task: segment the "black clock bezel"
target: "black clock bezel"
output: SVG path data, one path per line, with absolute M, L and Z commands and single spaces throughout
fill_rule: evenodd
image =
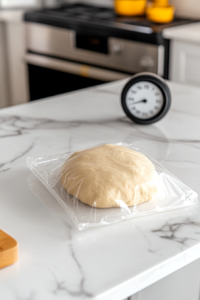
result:
M 141 73 L 139 74 L 134 76 L 127 82 L 122 91 L 121 96 L 121 103 L 124 111 L 129 118 L 136 123 L 143 125 L 146 125 L 154 123 L 158 121 L 164 117 L 167 113 L 171 105 L 171 94 L 170 90 L 168 86 L 162 78 L 155 74 L 151 73 Z M 131 113 L 127 106 L 126 101 L 126 97 L 127 93 L 132 85 L 141 81 L 147 81 L 152 83 L 156 85 L 161 91 L 163 95 L 164 103 L 161 110 L 160 110 L 158 114 L 148 119 L 141 119 L 134 116 Z

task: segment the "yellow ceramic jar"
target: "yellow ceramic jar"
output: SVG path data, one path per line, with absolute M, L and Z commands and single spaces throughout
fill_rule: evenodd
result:
M 146 0 L 115 0 L 114 3 L 115 12 L 120 15 L 128 16 L 143 15 L 145 14 L 146 6 Z
M 158 7 L 165 7 L 169 6 L 169 4 L 168 0 L 153 0 L 153 4 Z
M 168 23 L 172 21 L 173 21 L 175 9 L 173 6 L 161 7 L 156 6 L 152 5 L 147 7 L 146 12 L 147 19 L 153 22 L 160 23 Z

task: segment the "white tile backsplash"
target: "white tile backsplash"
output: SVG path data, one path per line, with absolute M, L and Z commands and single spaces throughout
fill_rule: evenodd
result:
M 0 0 L 0 7 L 6 8 L 19 7 L 33 7 L 38 5 L 38 0 Z

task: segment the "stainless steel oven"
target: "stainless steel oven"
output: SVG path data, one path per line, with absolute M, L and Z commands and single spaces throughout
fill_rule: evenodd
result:
M 24 19 L 26 23 L 27 51 L 25 59 L 29 70 L 30 99 L 33 100 L 98 84 L 105 82 L 112 81 L 124 78 L 141 71 L 147 71 L 155 73 L 168 79 L 168 67 L 170 48 L 170 41 L 165 39 L 162 33 L 165 28 L 191 23 L 191 20 L 176 18 L 170 23 L 166 24 L 155 24 L 147 20 L 145 16 L 140 17 L 136 16 L 125 17 L 117 15 L 112 8 L 76 3 L 72 3 L 49 9 L 42 9 L 24 13 Z
M 30 100 L 34 100 L 95 85 L 102 83 L 125 78 L 137 72 L 144 71 L 148 71 L 156 73 L 162 76 L 164 71 L 164 45 L 154 45 L 113 37 L 104 37 L 100 34 L 78 33 L 75 30 L 33 23 L 26 23 L 26 31 L 27 51 L 25 58 L 28 67 L 29 79 Z

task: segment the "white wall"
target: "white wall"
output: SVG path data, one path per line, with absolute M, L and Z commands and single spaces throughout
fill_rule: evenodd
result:
M 200 0 L 170 0 L 170 3 L 174 5 L 176 8 L 176 14 L 182 16 L 194 18 L 200 18 Z

